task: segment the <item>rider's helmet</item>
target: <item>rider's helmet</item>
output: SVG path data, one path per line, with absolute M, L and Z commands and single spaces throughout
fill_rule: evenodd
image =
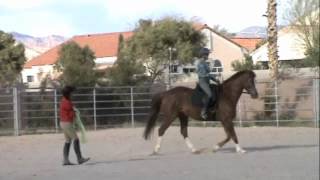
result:
M 208 48 L 202 47 L 199 52 L 199 56 L 200 58 L 206 56 L 207 57 L 209 55 L 210 51 Z

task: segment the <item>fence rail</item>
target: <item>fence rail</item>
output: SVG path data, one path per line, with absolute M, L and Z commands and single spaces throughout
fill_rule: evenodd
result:
M 256 84 L 260 97 L 256 100 L 251 99 L 248 95 L 242 95 L 237 106 L 237 115 L 234 123 L 239 126 L 266 125 L 270 124 L 276 126 L 289 125 L 308 126 L 319 127 L 319 79 L 296 79 L 277 82 L 258 82 Z M 120 126 L 125 126 L 134 127 L 145 124 L 149 112 L 151 99 L 152 95 L 160 91 L 164 91 L 167 86 L 144 86 L 142 87 L 113 87 L 91 88 L 78 88 L 74 95 L 74 103 L 81 112 L 82 118 L 87 127 L 95 130 L 100 128 Z M 59 89 L 24 89 L 13 87 L 14 88 L 0 89 L 0 135 L 7 134 L 17 135 L 26 133 L 49 132 L 59 132 L 59 103 L 61 96 Z M 191 124 L 204 126 L 219 125 L 217 122 L 203 122 L 191 121 Z

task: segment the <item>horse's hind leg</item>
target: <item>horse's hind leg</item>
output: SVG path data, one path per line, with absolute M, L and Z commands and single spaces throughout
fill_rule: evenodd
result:
M 183 114 L 179 114 L 180 124 L 181 129 L 180 130 L 181 133 L 184 138 L 185 142 L 187 146 L 191 151 L 192 153 L 196 153 L 198 152 L 190 140 L 188 136 L 188 117 Z
M 217 151 L 227 143 L 231 138 L 229 134 L 227 132 L 227 136 L 224 140 L 220 142 L 216 145 L 215 146 L 213 150 L 215 153 Z
M 163 121 L 160 127 L 159 128 L 158 133 L 158 137 L 156 145 L 155 145 L 153 154 L 157 154 L 159 151 L 161 146 L 162 138 L 164 134 L 167 129 L 171 124 L 172 122 L 176 117 L 173 115 L 169 115 L 171 116 L 166 116 Z

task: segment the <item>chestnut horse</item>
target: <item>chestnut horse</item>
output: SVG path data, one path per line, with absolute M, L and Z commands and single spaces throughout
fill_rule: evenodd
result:
M 156 145 L 154 149 L 154 154 L 158 153 L 161 145 L 162 138 L 166 130 L 175 119 L 179 117 L 181 129 L 181 133 L 185 140 L 186 145 L 191 149 L 191 152 L 195 153 L 199 152 L 193 145 L 188 137 L 188 117 L 197 120 L 203 120 L 200 115 L 201 111 L 201 107 L 193 105 L 191 99 L 194 89 L 183 87 L 176 87 L 167 91 L 156 94 L 152 99 L 151 106 L 150 116 L 146 125 L 143 138 L 148 139 L 156 123 L 156 121 L 160 112 L 162 113 L 164 118 L 158 131 L 158 137 Z M 255 85 L 255 72 L 248 70 L 237 72 L 237 73 L 222 83 L 219 87 L 220 91 L 218 100 L 215 111 L 216 111 L 216 119 L 222 123 L 226 134 L 226 138 L 214 147 L 214 151 L 219 149 L 231 139 L 233 140 L 236 146 L 236 152 L 242 153 L 246 152 L 240 146 L 234 128 L 233 120 L 236 115 L 236 105 L 244 89 L 253 98 L 257 98 L 258 94 Z

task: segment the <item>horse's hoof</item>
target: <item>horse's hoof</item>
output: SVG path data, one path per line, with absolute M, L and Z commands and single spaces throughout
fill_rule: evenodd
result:
M 154 151 L 154 152 L 151 153 L 150 156 L 154 156 L 159 155 L 159 153 Z
M 193 149 L 192 154 L 201 154 L 201 151 L 199 150 L 194 150 Z
M 214 153 L 218 152 L 218 149 L 213 149 L 212 152 Z
M 243 154 L 248 152 L 242 149 L 239 150 L 237 150 L 237 153 Z
M 219 147 L 218 145 L 214 147 L 212 151 L 214 153 L 215 153 L 220 149 L 220 145 Z

